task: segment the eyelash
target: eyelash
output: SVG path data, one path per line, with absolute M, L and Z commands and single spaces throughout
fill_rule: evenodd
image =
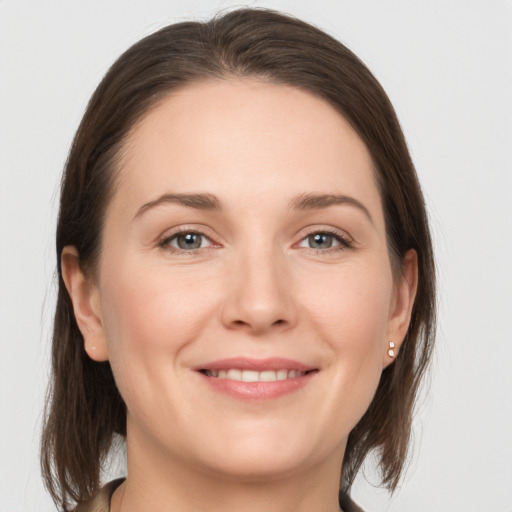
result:
M 299 244 L 305 241 L 310 237 L 317 235 L 322 235 L 331 237 L 340 244 L 338 246 L 321 249 L 309 247 L 305 247 L 306 250 L 311 251 L 315 254 L 321 254 L 337 252 L 342 251 L 353 248 L 354 244 L 352 240 L 348 236 L 346 233 L 337 230 L 331 229 L 313 229 L 308 233 L 300 240 Z
M 194 249 L 189 250 L 176 247 L 170 245 L 172 241 L 177 240 L 180 236 L 193 235 L 197 235 L 208 241 L 212 244 L 215 245 L 211 238 L 206 235 L 202 232 L 198 230 L 192 229 L 182 229 L 169 236 L 167 236 L 158 242 L 158 246 L 163 249 L 167 250 L 173 253 L 176 253 L 189 255 L 193 255 L 197 254 L 200 250 L 207 250 L 212 248 L 211 246 L 207 247 L 201 247 Z
M 216 244 L 212 239 L 199 230 L 191 229 L 183 229 L 164 238 L 158 242 L 158 247 L 174 253 L 190 255 L 194 255 L 201 251 L 212 249 Z M 333 247 L 323 248 L 303 247 L 308 251 L 312 252 L 316 254 L 337 252 L 353 248 L 353 242 L 345 233 L 334 230 L 324 229 L 314 229 L 307 233 L 301 239 L 294 247 L 305 241 L 310 237 L 317 235 L 322 235 L 331 237 L 340 244 Z M 207 247 L 201 247 L 189 250 L 172 246 L 170 243 L 184 235 L 197 235 L 208 241 L 211 245 Z

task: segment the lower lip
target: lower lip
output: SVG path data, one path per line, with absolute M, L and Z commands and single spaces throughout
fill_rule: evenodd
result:
M 214 390 L 242 400 L 269 400 L 278 398 L 294 392 L 304 387 L 317 372 L 313 371 L 299 377 L 267 382 L 246 382 L 233 380 L 225 378 L 211 377 L 204 374 L 205 373 L 198 372 Z

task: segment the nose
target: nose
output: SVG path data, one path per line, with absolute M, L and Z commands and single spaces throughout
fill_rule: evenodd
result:
M 286 261 L 286 256 L 271 250 L 240 254 L 230 269 L 226 284 L 226 293 L 221 312 L 221 322 L 229 329 L 242 330 L 254 335 L 261 335 L 272 331 L 289 329 L 295 325 L 298 317 L 297 312 L 297 305 L 294 299 L 292 275 Z

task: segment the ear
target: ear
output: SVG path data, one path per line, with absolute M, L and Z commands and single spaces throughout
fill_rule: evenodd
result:
M 76 248 L 72 246 L 65 246 L 61 255 L 61 262 L 62 276 L 73 305 L 74 312 L 77 323 L 83 337 L 85 350 L 91 359 L 98 361 L 104 361 L 108 360 L 108 353 L 105 335 L 101 318 L 101 313 L 99 292 L 97 286 L 93 283 L 91 278 L 85 275 L 80 265 L 78 252 Z
M 416 250 L 410 249 L 405 255 L 402 262 L 401 271 L 395 286 L 395 292 L 391 306 L 387 332 L 387 337 L 384 343 L 383 368 L 391 364 L 399 351 L 407 332 L 410 323 L 412 311 L 416 295 L 418 282 L 418 260 Z M 393 342 L 394 346 L 392 349 L 394 355 L 389 356 L 390 342 Z

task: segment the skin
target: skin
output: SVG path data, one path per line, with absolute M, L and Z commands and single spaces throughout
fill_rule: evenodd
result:
M 63 272 L 88 355 L 96 361 L 110 360 L 117 384 L 127 406 L 128 479 L 113 496 L 112 511 L 139 511 L 338 511 L 337 490 L 347 437 L 372 400 L 383 368 L 393 361 L 387 354 L 389 340 L 395 342 L 397 354 L 407 329 L 416 290 L 417 262 L 412 250 L 405 255 L 402 275 L 393 276 L 386 241 L 383 211 L 368 150 L 349 124 L 325 101 L 299 89 L 250 79 L 195 83 L 171 94 L 141 120 L 132 130 L 122 156 L 119 185 L 106 211 L 101 255 L 94 276 L 82 274 L 76 249 L 67 246 L 62 253 Z M 256 358 L 281 357 L 297 360 L 318 370 L 305 386 L 296 391 L 270 400 L 242 400 L 216 391 L 194 368 L 209 361 L 240 356 Z M 164 194 L 214 194 L 223 207 L 215 212 L 166 201 L 151 204 Z M 348 202 L 315 208 L 293 208 L 293 201 L 312 193 L 347 196 L 364 207 Z M 204 233 L 198 250 L 179 249 L 178 230 Z M 324 245 L 317 246 L 309 235 L 325 232 Z

